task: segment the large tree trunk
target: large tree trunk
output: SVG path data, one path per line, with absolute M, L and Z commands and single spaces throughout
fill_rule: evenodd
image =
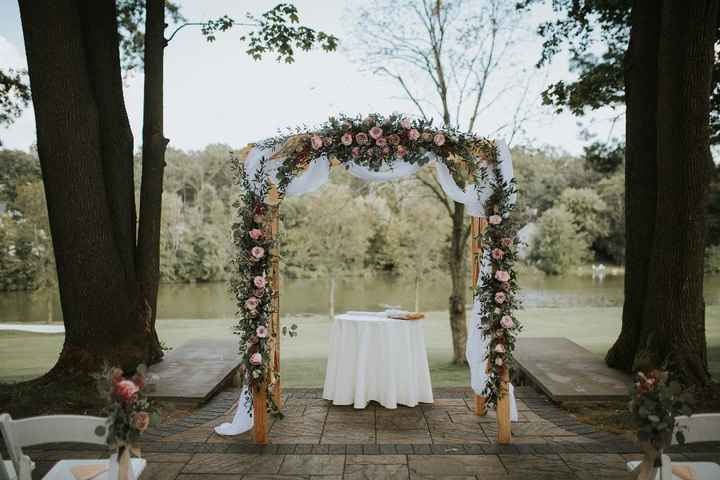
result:
M 159 258 L 163 181 L 165 162 L 165 152 L 168 141 L 164 136 L 163 127 L 163 100 L 164 50 L 166 43 L 164 36 L 165 22 L 165 0 L 147 0 L 146 7 L 144 106 L 141 191 L 138 236 L 137 265 L 140 281 L 149 312 L 148 329 L 153 337 L 153 344 L 149 353 L 151 362 L 159 361 L 162 356 L 162 352 L 155 328 L 157 313 L 157 299 L 160 274 L 159 265 Z
M 129 225 L 115 225 L 132 218 L 131 203 L 114 197 L 128 185 L 115 179 L 115 167 L 121 169 L 128 162 L 127 135 L 129 129 L 125 120 L 107 117 L 118 114 L 118 102 L 108 97 L 123 94 L 119 88 L 120 69 L 107 66 L 98 49 L 108 48 L 102 54 L 112 57 L 117 51 L 116 11 L 112 3 L 103 5 L 65 0 L 42 2 L 20 0 L 20 6 L 37 129 L 38 150 L 44 182 L 66 333 L 64 345 L 60 357 L 49 378 L 71 374 L 86 375 L 107 362 L 129 368 L 146 359 L 147 347 L 143 301 L 128 272 L 132 272 L 132 262 L 127 262 L 128 243 L 123 240 Z M 110 161 L 118 161 L 120 165 L 106 166 L 105 153 Z
M 705 218 L 710 174 L 709 123 L 711 83 L 718 4 L 717 0 L 690 0 L 683 2 L 666 1 L 663 5 L 658 67 L 658 142 L 657 167 L 658 197 L 655 221 L 656 225 L 651 254 L 641 345 L 636 356 L 636 364 L 660 365 L 665 362 L 690 384 L 704 384 L 709 380 L 705 335 L 705 308 L 703 294 L 705 235 Z
M 452 219 L 452 233 L 449 263 L 452 286 L 451 296 L 449 298 L 449 319 L 452 336 L 453 352 L 453 364 L 467 365 L 466 352 L 467 333 L 466 316 L 466 306 L 468 285 L 465 266 L 467 260 L 465 254 L 466 250 L 465 223 L 465 206 L 455 201 Z
M 647 285 L 650 251 L 655 225 L 650 219 L 655 218 L 657 186 L 656 169 L 657 135 L 656 123 L 657 115 L 657 61 L 662 1 L 636 1 L 632 7 L 630 42 L 625 60 L 626 134 L 625 199 L 625 223 L 626 249 L 624 301 L 621 334 L 605 358 L 610 367 L 631 371 L 640 336 Z

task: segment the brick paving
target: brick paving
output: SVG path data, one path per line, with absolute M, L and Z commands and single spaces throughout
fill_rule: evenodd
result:
M 140 479 L 175 480 L 361 479 L 373 480 L 390 479 L 599 479 L 626 478 L 625 461 L 641 458 L 632 440 L 622 436 L 599 431 L 581 422 L 528 387 L 517 387 L 520 420 L 512 425 L 513 441 L 512 445 L 500 445 L 495 442 L 496 425 L 493 411 L 485 417 L 476 417 L 472 410 L 472 392 L 466 389 L 435 389 L 435 404 L 388 410 L 374 404 L 363 410 L 333 405 L 322 399 L 320 389 L 287 389 L 285 418 L 271 420 L 268 446 L 254 445 L 250 433 L 228 439 L 214 434 L 212 427 L 231 419 L 238 390 L 223 391 L 210 402 L 184 418 L 149 430 L 141 447 L 149 466 Z M 82 445 L 61 444 L 28 451 L 37 464 L 37 479 L 57 460 L 63 458 L 101 458 L 105 452 Z M 675 460 L 720 461 L 720 444 L 694 444 L 675 449 L 671 456 Z

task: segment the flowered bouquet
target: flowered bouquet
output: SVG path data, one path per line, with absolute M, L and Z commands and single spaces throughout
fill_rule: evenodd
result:
M 153 424 L 157 423 L 159 416 L 156 410 L 143 394 L 146 369 L 145 365 L 140 365 L 137 369 L 135 374 L 128 378 L 120 368 L 113 368 L 107 372 L 102 389 L 109 401 L 108 413 L 109 423 L 107 442 L 113 448 L 119 449 L 125 447 L 132 450 L 136 448 L 142 434 Z
M 645 373 L 640 371 L 636 375 L 635 381 L 630 388 L 631 399 L 629 404 L 629 408 L 634 417 L 635 422 L 638 428 L 637 438 L 642 443 L 649 443 L 655 450 L 660 452 L 671 445 L 672 435 L 676 425 L 676 416 L 691 414 L 692 393 L 688 391 L 684 391 L 680 383 L 669 379 L 668 372 L 657 369 Z M 684 444 L 684 433 L 679 429 L 676 434 L 677 443 Z
M 517 277 L 514 267 L 517 256 L 516 227 L 510 214 L 513 207 L 512 198 L 516 191 L 515 181 L 506 181 L 502 176 L 500 166 L 496 163 L 493 167 L 494 172 L 493 191 L 486 205 L 486 211 L 491 212 L 483 238 L 483 246 L 486 252 L 485 262 L 489 262 L 491 268 L 483 271 L 478 289 L 474 292 L 482 304 L 482 316 L 481 321 L 483 333 L 489 340 L 489 346 L 487 354 L 487 371 L 489 378 L 483 393 L 489 406 L 495 407 L 503 392 L 502 388 L 503 377 L 510 365 L 517 335 L 522 329 L 516 317 L 516 311 L 521 305 L 516 296 L 518 288 Z

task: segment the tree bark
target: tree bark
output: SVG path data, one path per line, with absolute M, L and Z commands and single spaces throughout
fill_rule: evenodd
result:
M 453 364 L 467 365 L 466 352 L 467 333 L 466 316 L 466 305 L 468 288 L 465 268 L 466 258 L 465 254 L 466 238 L 464 234 L 465 226 L 465 208 L 463 204 L 454 201 L 454 208 L 452 218 L 452 233 L 449 263 L 452 286 L 451 296 L 449 298 L 449 319 L 452 336 L 453 352 Z
M 64 345 L 57 364 L 46 378 L 66 378 L 72 374 L 83 376 L 98 370 L 104 361 L 128 369 L 145 360 L 144 316 L 136 310 L 141 301 L 127 274 L 128 270 L 117 232 L 128 226 L 115 228 L 114 221 L 118 218 L 131 218 L 120 202 L 109 202 L 109 196 L 115 194 L 117 185 L 107 186 L 104 155 L 111 143 L 125 137 L 122 122 L 106 118 L 117 105 L 101 97 L 111 90 L 119 72 L 105 66 L 96 54 L 94 42 L 117 49 L 116 11 L 113 3 L 111 8 L 64 0 L 46 3 L 21 0 L 19 4 L 24 35 L 37 129 L 38 150 L 45 189 L 66 332 Z M 96 26 L 91 28 L 85 20 L 90 18 L 91 9 Z
M 160 274 L 159 265 L 159 253 L 161 221 L 161 211 L 166 147 L 169 140 L 164 137 L 163 126 L 163 112 L 164 50 L 166 43 L 164 36 L 165 22 L 165 0 L 147 0 L 146 7 L 144 105 L 141 188 L 137 255 L 136 264 L 148 312 L 148 329 L 154 339 L 149 354 L 151 362 L 159 361 L 162 356 L 162 351 L 155 327 L 157 315 L 157 298 Z
M 657 187 L 656 163 L 657 141 L 657 62 L 662 2 L 636 1 L 632 7 L 630 41 L 624 64 L 626 107 L 625 217 L 626 253 L 624 285 L 624 299 L 621 334 L 607 354 L 606 361 L 609 366 L 628 371 L 632 370 L 635 353 L 638 347 L 643 320 L 643 311 L 646 294 L 650 252 L 655 226 L 649 219 L 655 218 Z
M 666 363 L 689 384 L 704 385 L 709 380 L 705 334 L 705 307 L 703 295 L 705 234 L 705 213 L 707 204 L 710 173 L 709 124 L 710 98 L 718 9 L 718 0 L 689 0 L 685 2 L 666 1 L 663 5 L 658 61 L 657 170 L 658 189 L 654 239 L 652 245 L 641 344 L 636 356 L 636 364 L 660 365 Z

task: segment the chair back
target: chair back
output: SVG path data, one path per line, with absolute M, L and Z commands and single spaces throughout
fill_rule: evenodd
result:
M 1 414 L 0 419 L 0 430 L 2 434 L 19 480 L 29 479 L 34 465 L 30 458 L 22 452 L 22 448 L 41 444 L 71 442 L 88 444 L 105 445 L 108 433 L 108 418 L 76 415 L 65 415 L 43 416 L 14 420 L 7 414 Z
M 696 414 L 689 416 L 682 416 L 676 417 L 676 431 L 682 431 L 685 437 L 685 442 L 690 443 L 720 441 L 720 413 L 709 413 L 705 414 Z M 673 435 L 673 444 L 677 444 L 677 439 Z

